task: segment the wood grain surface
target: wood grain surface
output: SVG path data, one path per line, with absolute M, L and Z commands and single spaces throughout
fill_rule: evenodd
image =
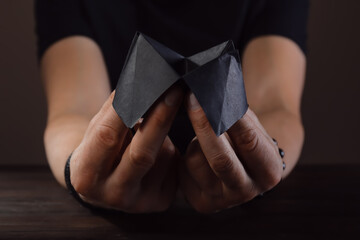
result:
M 55 181 L 47 167 L 12 167 L 8 166 L 0 168 L 0 239 L 267 239 L 358 239 L 360 231 L 360 166 L 353 166 L 345 165 L 341 166 L 331 165 L 311 166 L 303 165 L 296 168 L 289 178 L 280 183 L 277 187 L 260 198 L 255 199 L 247 204 L 212 215 L 202 215 L 195 212 L 190 208 L 180 205 L 174 206 L 165 212 L 157 214 L 146 214 L 134 215 L 122 213 L 94 213 L 80 206 L 65 189 L 61 188 Z

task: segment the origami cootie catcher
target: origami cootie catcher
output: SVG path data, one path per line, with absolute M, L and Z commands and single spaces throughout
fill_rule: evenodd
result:
M 179 81 L 184 81 L 197 98 L 199 103 L 203 109 L 217 137 L 226 131 L 239 119 L 244 115 L 248 107 L 239 56 L 238 52 L 235 48 L 231 40 L 225 42 L 189 57 L 185 57 L 147 36 L 137 31 L 130 48 L 116 88 L 115 96 L 113 102 L 114 109 L 127 127 L 132 128 L 136 123 L 147 111 L 152 105 L 170 86 Z

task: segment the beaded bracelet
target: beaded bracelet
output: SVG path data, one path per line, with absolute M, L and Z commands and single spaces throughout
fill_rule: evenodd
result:
M 283 151 L 284 150 L 278 147 L 278 150 L 281 157 L 283 159 L 285 155 L 285 152 Z M 284 161 L 282 161 L 283 169 L 284 171 L 286 169 L 286 165 Z M 277 146 L 278 146 L 278 141 L 277 143 L 276 139 L 272 138 L 272 139 Z
M 285 153 L 282 148 L 277 147 L 279 148 L 278 149 L 279 154 L 281 157 L 283 159 L 285 155 Z M 259 199 L 263 197 L 265 193 L 261 193 L 255 198 Z M 286 165 L 284 161 L 282 161 L 283 172 L 286 168 Z M 273 142 L 278 146 L 278 144 L 277 140 L 273 138 L 272 137 Z

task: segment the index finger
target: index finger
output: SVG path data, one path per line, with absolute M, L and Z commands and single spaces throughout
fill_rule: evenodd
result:
M 204 112 L 193 93 L 191 93 L 187 98 L 187 108 L 189 117 L 200 144 L 202 150 L 212 169 L 219 178 L 228 186 L 243 186 L 251 181 L 243 166 L 239 160 L 231 145 L 224 134 L 217 137 L 210 124 Z
M 86 131 L 82 142 L 80 146 L 81 151 L 80 151 L 85 161 L 77 161 L 77 167 L 85 174 L 90 174 L 98 172 L 107 167 L 113 164 L 114 155 L 122 145 L 123 142 L 128 132 L 128 129 L 116 113 L 112 105 L 114 95 L 114 91 L 112 93 L 99 111 L 90 122 Z M 105 164 L 104 161 L 108 161 Z
M 182 101 L 183 93 L 182 89 L 178 86 L 172 86 L 165 94 L 149 113 L 136 132 L 130 144 L 127 148 L 117 168 L 114 173 L 114 177 L 121 182 L 125 181 L 127 182 L 140 181 L 152 167 L 156 159 L 160 149 L 175 117 L 177 111 Z
M 83 194 L 92 188 L 101 175 L 107 175 L 111 170 L 115 162 L 117 153 L 121 150 L 123 144 L 128 136 L 129 131 L 122 121 L 118 116 L 112 106 L 114 91 L 104 104 L 101 109 L 93 118 L 90 122 L 81 143 L 77 149 L 73 152 L 70 163 L 70 168 L 77 171 L 71 171 L 71 180 L 73 185 L 77 191 Z

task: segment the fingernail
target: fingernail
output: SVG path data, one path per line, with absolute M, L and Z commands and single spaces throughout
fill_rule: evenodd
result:
M 177 88 L 173 88 L 171 89 L 170 89 L 168 93 L 167 93 L 164 101 L 166 105 L 171 107 L 176 105 L 181 101 L 181 97 L 182 93 L 181 89 Z
M 190 110 L 197 110 L 200 106 L 199 102 L 198 101 L 193 93 L 191 93 L 189 97 L 189 104 Z

